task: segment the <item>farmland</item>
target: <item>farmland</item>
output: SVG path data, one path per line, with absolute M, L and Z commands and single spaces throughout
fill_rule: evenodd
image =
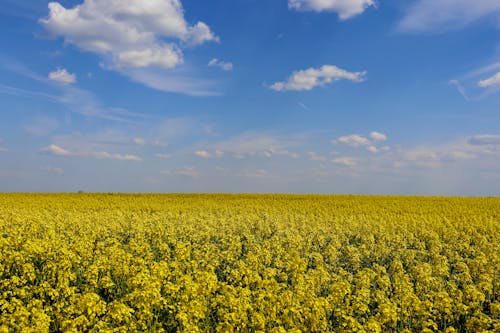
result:
M 379 196 L 173 194 L 169 195 L 81 194 L 0 194 L 0 332 L 133 332 L 415 332 L 500 332 L 500 198 L 391 197 Z

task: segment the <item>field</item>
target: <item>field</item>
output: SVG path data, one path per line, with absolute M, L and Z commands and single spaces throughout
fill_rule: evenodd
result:
M 59 194 L 0 194 L 0 332 L 288 332 L 500 332 L 500 198 L 469 198 L 289 195 L 176 195 Z

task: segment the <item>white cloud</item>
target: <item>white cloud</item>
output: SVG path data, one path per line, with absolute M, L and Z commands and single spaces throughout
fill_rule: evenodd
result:
M 463 138 L 457 142 L 433 146 L 423 146 L 406 149 L 399 148 L 385 156 L 392 160 L 394 166 L 398 168 L 415 166 L 429 168 L 438 168 L 451 163 L 462 162 L 470 160 L 474 160 L 476 164 L 480 161 L 484 161 L 488 159 L 500 158 L 500 134 L 479 134 L 467 138 Z
M 387 140 L 387 136 L 385 134 L 378 132 L 374 131 L 370 133 L 370 138 L 375 141 L 380 142 L 385 141 Z
M 399 23 L 399 30 L 406 32 L 414 32 L 418 33 L 427 32 L 441 32 L 463 28 L 467 25 L 486 17 L 500 14 L 500 2 L 497 0 L 418 0 L 411 5 L 406 14 Z
M 314 11 L 318 12 L 325 11 L 336 12 L 341 20 L 345 20 L 362 13 L 370 6 L 375 6 L 376 4 L 375 0 L 288 0 L 288 5 L 290 9 L 294 9 L 300 11 Z
M 211 67 L 218 67 L 225 71 L 229 71 L 233 70 L 233 65 L 231 62 L 227 62 L 216 59 L 218 58 L 213 58 L 213 59 L 209 61 L 208 66 Z
M 216 150 L 212 152 L 205 150 L 198 150 L 194 152 L 195 155 L 201 158 L 219 158 L 223 156 L 224 154 L 225 153 L 219 150 Z
M 318 69 L 312 68 L 293 72 L 291 76 L 286 81 L 273 83 L 270 87 L 272 90 L 279 91 L 294 91 L 311 90 L 316 87 L 320 86 L 324 86 L 333 82 L 344 79 L 354 82 L 360 82 L 365 81 L 367 72 L 366 71 L 360 72 L 349 72 L 333 65 L 324 65 Z
M 128 73 L 126 69 L 156 68 L 171 69 L 183 63 L 183 48 L 202 44 L 210 41 L 219 42 L 219 38 L 213 33 L 207 24 L 200 22 L 189 26 L 184 16 L 184 10 L 180 0 L 130 0 L 126 1 L 118 0 L 85 0 L 80 4 L 68 9 L 58 2 L 52 2 L 48 4 L 49 12 L 48 17 L 40 19 L 40 22 L 48 32 L 55 36 L 62 36 L 66 43 L 73 44 L 82 50 L 99 54 L 103 57 L 104 67 L 110 69 L 117 70 L 136 81 L 143 83 L 158 90 L 159 84 L 155 84 L 136 73 Z M 165 83 L 162 90 L 181 92 L 179 88 L 165 89 Z
M 342 145 L 356 148 L 359 147 L 368 147 L 366 148 L 369 152 L 376 153 L 380 150 L 375 145 L 379 143 L 387 140 L 387 135 L 379 132 L 373 131 L 370 135 L 371 140 L 361 135 L 357 134 L 352 134 L 340 137 L 331 141 L 332 144 L 338 145 Z
M 50 145 L 41 149 L 40 150 L 41 153 L 52 155 L 61 156 L 72 156 L 73 154 L 69 151 L 57 145 L 53 144 Z
M 58 83 L 66 85 L 75 83 L 76 81 L 76 74 L 69 73 L 66 69 L 62 69 L 60 68 L 56 70 L 49 73 L 48 76 L 49 79 Z
M 102 151 L 98 152 L 91 152 L 90 155 L 91 156 L 97 159 L 107 159 L 123 161 L 142 161 L 142 158 L 136 155 L 130 154 L 122 154 L 110 153 L 105 151 Z
M 189 34 L 187 40 L 188 43 L 192 45 L 197 45 L 212 41 L 219 43 L 221 39 L 213 33 L 210 29 L 208 25 L 202 22 L 198 22 L 195 26 L 189 28 Z
M 330 160 L 332 163 L 348 167 L 353 167 L 357 165 L 358 163 L 358 159 L 353 157 L 341 157 Z
M 152 47 L 138 50 L 125 51 L 114 55 L 114 62 L 120 67 L 133 67 L 137 68 L 146 67 L 158 67 L 166 69 L 174 68 L 175 67 L 183 62 L 183 57 L 182 52 L 175 44 L 165 44 L 163 45 L 156 45 Z
M 478 86 L 479 86 L 483 88 L 487 88 L 493 86 L 500 85 L 500 72 L 497 72 L 497 73 L 490 77 L 485 79 L 478 82 Z
M 333 144 L 344 145 L 351 147 L 354 147 L 367 146 L 371 145 L 371 141 L 365 137 L 362 136 L 357 134 L 350 134 L 352 135 L 342 136 L 332 141 Z
M 178 169 L 161 171 L 161 174 L 182 176 L 194 178 L 200 176 L 200 172 L 194 167 L 183 167 Z

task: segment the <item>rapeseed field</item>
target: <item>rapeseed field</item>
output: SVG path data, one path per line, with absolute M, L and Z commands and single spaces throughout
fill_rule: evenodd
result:
M 0 332 L 421 332 L 500 332 L 500 198 L 387 197 L 381 196 L 281 195 L 212 195 L 30 194 L 0 194 Z

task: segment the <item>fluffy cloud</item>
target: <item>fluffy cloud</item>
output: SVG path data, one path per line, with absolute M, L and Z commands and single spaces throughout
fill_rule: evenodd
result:
M 352 134 L 340 137 L 331 141 L 332 144 L 338 145 L 342 145 L 356 148 L 359 147 L 366 147 L 367 150 L 372 153 L 376 153 L 380 150 L 375 145 L 379 143 L 387 140 L 387 136 L 384 134 L 379 132 L 373 131 L 370 135 L 371 140 L 361 135 L 357 134 Z
M 209 61 L 208 66 L 211 67 L 218 67 L 225 71 L 229 71 L 233 70 L 233 65 L 231 62 L 227 62 L 216 59 L 218 58 L 213 58 L 213 59 Z
M 342 136 L 332 141 L 333 144 L 345 145 L 350 147 L 354 147 L 367 146 L 371 145 L 371 141 L 365 137 L 362 136 L 357 134 L 350 134 L 352 135 Z
M 387 140 L 387 136 L 385 134 L 378 132 L 375 131 L 370 133 L 370 138 L 375 141 L 380 142 L 385 141 Z
M 167 69 L 175 67 L 183 62 L 182 58 L 183 56 L 181 50 L 176 45 L 170 44 L 168 45 L 156 45 L 150 48 L 136 50 L 124 51 L 114 55 L 114 61 L 121 67 L 134 67 L 138 68 L 145 67 L 159 67 Z
M 486 79 L 482 80 L 478 82 L 478 85 L 483 88 L 487 88 L 493 86 L 500 85 L 500 72 L 497 72 L 497 73 L 490 77 Z
M 48 76 L 49 79 L 56 82 L 60 84 L 67 85 L 72 84 L 76 82 L 76 74 L 69 73 L 66 69 L 61 69 L 61 68 L 56 70 L 49 73 Z
M 442 32 L 461 28 L 478 20 L 488 16 L 492 16 L 500 14 L 500 2 L 497 0 L 419 0 L 413 4 L 399 24 L 399 30 L 407 32 Z
M 341 20 L 345 20 L 362 13 L 370 6 L 375 6 L 376 4 L 375 0 L 288 0 L 288 5 L 290 9 L 301 11 L 314 11 L 318 12 L 325 11 L 336 12 Z
M 74 45 L 83 50 L 104 55 L 112 61 L 112 66 L 119 68 L 124 67 L 159 67 L 167 69 L 172 68 L 183 62 L 183 55 L 179 45 L 197 45 L 207 42 L 220 40 L 205 23 L 199 22 L 191 26 L 186 22 L 182 5 L 180 0 L 130 0 L 125 2 L 120 0 L 86 0 L 72 8 L 66 8 L 58 2 L 48 3 L 49 13 L 48 17 L 40 20 L 45 29 L 55 36 L 63 36 L 66 42 Z M 172 42 L 164 42 L 167 38 Z
M 273 83 L 270 88 L 276 91 L 287 91 L 291 90 L 294 91 L 311 90 L 316 87 L 320 86 L 324 86 L 333 82 L 344 79 L 354 82 L 361 82 L 365 80 L 367 72 L 366 71 L 358 72 L 349 72 L 333 65 L 324 65 L 318 69 L 312 68 L 294 72 L 286 81 Z

